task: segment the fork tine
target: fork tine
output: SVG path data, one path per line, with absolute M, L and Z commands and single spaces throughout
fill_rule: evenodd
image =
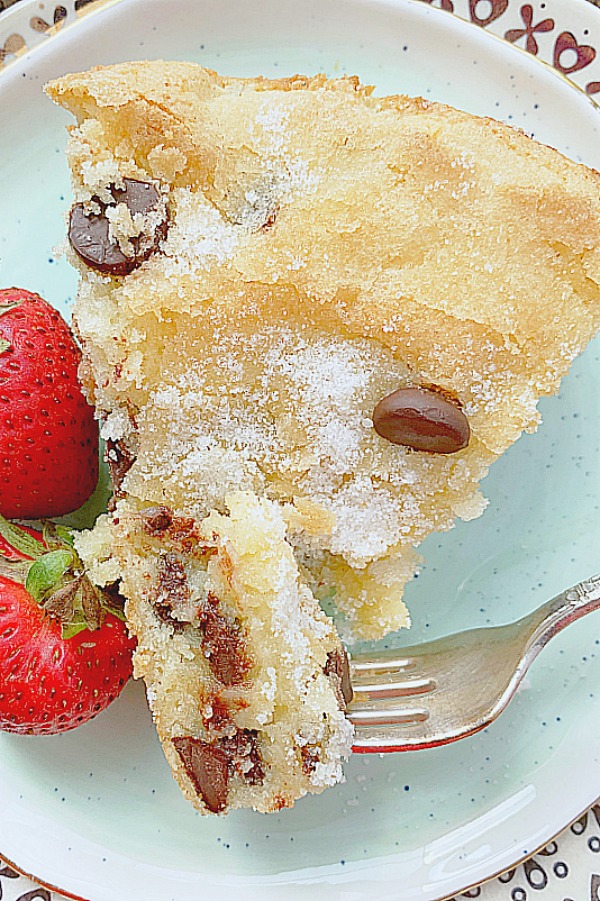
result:
M 415 669 L 416 665 L 414 658 L 394 655 L 387 658 L 378 658 L 360 657 L 355 660 L 351 660 L 351 670 L 357 675 L 366 674 L 370 672 L 385 672 L 391 670 L 405 671 Z
M 408 707 L 396 709 L 383 709 L 380 707 L 375 707 L 371 709 L 362 708 L 355 710 L 349 710 L 348 717 L 351 722 L 358 726 L 374 726 L 381 725 L 386 726 L 391 724 L 398 725 L 423 722 L 429 718 L 429 712 L 424 708 L 412 708 Z
M 353 691 L 357 700 L 364 695 L 371 699 L 394 697 L 398 698 L 426 694 L 437 688 L 437 682 L 431 678 L 385 680 L 363 683 L 359 679 L 353 680 Z
M 395 681 L 402 682 L 410 680 L 425 679 L 430 677 L 429 666 L 430 660 L 424 659 L 417 653 L 413 653 L 416 649 L 410 648 L 407 653 L 405 649 L 358 655 L 350 658 L 350 673 L 353 687 L 360 689 L 361 685 L 376 684 Z
M 528 667 L 548 641 L 564 628 L 581 617 L 600 608 L 600 574 L 568 589 L 517 621 L 501 626 L 475 629 L 453 634 L 417 646 L 355 656 L 350 662 L 351 679 L 356 698 L 348 704 L 347 715 L 357 728 L 353 750 L 364 753 L 378 753 L 436 747 L 472 735 L 493 722 L 508 704 Z

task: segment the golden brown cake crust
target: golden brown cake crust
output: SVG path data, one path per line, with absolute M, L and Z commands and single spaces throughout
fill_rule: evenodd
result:
M 353 78 L 228 79 L 189 63 L 129 63 L 64 77 L 48 87 L 49 95 L 77 116 L 68 149 L 76 200 L 87 205 L 96 194 L 108 203 L 108 183 L 126 178 L 148 180 L 164 194 L 170 209 L 169 231 L 158 252 L 124 278 L 98 275 L 78 262 L 83 279 L 75 316 L 85 351 L 84 377 L 104 422 L 103 433 L 129 461 L 121 489 L 134 504 L 163 503 L 200 517 L 223 505 L 224 493 L 238 486 L 281 503 L 299 563 L 315 592 L 334 597 L 356 634 L 376 637 L 408 623 L 399 595 L 417 563 L 414 549 L 431 531 L 449 529 L 457 517 L 476 517 L 485 505 L 476 487 L 495 458 L 538 422 L 537 399 L 556 390 L 569 365 L 596 332 L 600 319 L 600 177 L 505 125 L 420 99 L 377 96 Z M 449 395 L 465 413 L 470 427 L 469 446 L 446 458 L 391 445 L 371 428 L 376 403 L 395 390 L 425 386 Z M 129 222 L 115 218 L 115 234 L 126 240 Z
M 67 76 L 47 86 L 48 94 L 76 116 L 68 146 L 75 201 L 69 220 L 70 256 L 82 275 L 74 319 L 84 350 L 83 378 L 101 421 L 117 498 L 112 526 L 102 523 L 96 536 L 111 535 L 133 630 L 139 639 L 135 673 L 145 679 L 164 752 L 184 793 L 202 812 L 249 806 L 272 811 L 337 781 L 353 735 L 343 714 L 340 638 L 316 600 L 334 603 L 348 633 L 375 639 L 409 623 L 401 592 L 417 566 L 415 547 L 428 535 L 480 514 L 485 505 L 477 486 L 497 456 L 538 423 L 537 400 L 556 391 L 562 376 L 600 326 L 600 176 L 509 127 L 418 98 L 377 96 L 355 78 L 228 79 L 191 63 L 125 63 Z M 167 529 L 147 525 L 151 521 L 187 522 L 195 537 L 180 547 Z M 114 575 L 114 558 L 99 556 L 93 572 Z M 93 557 L 94 537 L 81 550 Z

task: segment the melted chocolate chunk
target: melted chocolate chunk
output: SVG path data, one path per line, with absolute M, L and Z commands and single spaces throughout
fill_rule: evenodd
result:
M 215 552 L 214 547 L 208 545 L 201 539 L 199 524 L 192 517 L 176 516 L 168 506 L 148 507 L 139 514 L 145 532 L 151 537 L 156 537 L 167 539 L 179 550 L 184 554 L 209 555 Z
M 235 772 L 249 784 L 262 784 L 265 775 L 257 745 L 257 732 L 253 730 L 239 729 L 234 737 L 220 739 L 213 744 L 194 737 L 175 737 L 173 743 L 196 790 L 208 808 L 216 814 L 226 808 L 230 775 Z
M 195 551 L 208 551 L 207 547 L 199 542 L 199 525 L 192 517 L 175 516 L 168 530 L 170 540 L 179 546 L 184 553 L 192 553 Z
M 169 624 L 177 630 L 183 628 L 187 623 L 178 620 L 174 613 L 177 606 L 189 602 L 191 594 L 184 566 L 180 559 L 174 554 L 168 553 L 160 558 L 157 595 L 153 605 L 156 614 L 162 622 Z
M 119 493 L 120 487 L 125 476 L 135 461 L 136 457 L 127 447 L 123 441 L 114 441 L 110 439 L 106 443 L 106 458 L 115 493 Z
M 302 769 L 305 775 L 310 776 L 314 771 L 319 761 L 319 751 L 317 747 L 309 745 L 305 745 L 300 748 L 300 752 L 302 761 Z
M 415 450 L 441 454 L 449 454 L 454 453 L 466 447 L 470 439 L 470 427 L 467 419 L 457 402 L 450 400 L 442 391 L 420 387 L 400 389 L 383 398 L 376 406 L 373 415 L 373 425 L 379 435 L 392 443 L 407 446 Z
M 223 810 L 227 804 L 230 758 L 225 749 L 218 745 L 212 745 L 199 739 L 191 737 L 175 737 L 173 743 L 184 765 L 186 772 L 193 784 L 195 789 L 211 812 L 217 813 Z
M 115 276 L 125 276 L 138 267 L 158 249 L 161 240 L 165 239 L 168 229 L 168 216 L 166 212 L 151 233 L 143 234 L 127 239 L 132 253 L 124 253 L 118 241 L 110 236 L 110 226 L 106 211 L 108 207 L 124 202 L 133 218 L 136 214 L 144 216 L 160 208 L 161 196 L 153 184 L 132 179 L 124 178 L 124 188 L 111 187 L 110 191 L 114 199 L 114 204 L 105 204 L 95 197 L 93 199 L 101 211 L 96 214 L 86 210 L 83 204 L 75 204 L 71 210 L 68 235 L 71 246 L 86 265 L 100 272 Z
M 84 204 L 77 204 L 71 209 L 68 234 L 70 245 L 86 265 L 101 272 L 116 275 L 126 275 L 135 268 L 135 257 L 127 257 L 122 251 L 118 243 L 109 237 L 109 222 L 103 211 L 99 214 L 85 212 Z
M 348 657 L 344 647 L 340 646 L 336 650 L 329 652 L 324 671 L 333 681 L 341 711 L 345 710 L 347 705 L 353 700 L 353 691 L 350 677 Z
M 239 774 L 250 785 L 262 784 L 264 780 L 263 762 L 257 746 L 257 734 L 256 730 L 243 729 L 238 731 L 234 737 L 220 739 L 219 744 L 230 756 L 231 764 Z
M 267 210 L 265 214 L 265 218 L 260 228 L 261 231 L 267 231 L 272 228 L 275 223 L 280 209 L 278 205 L 275 205 L 268 210 Z
M 133 179 L 125 178 L 123 181 L 125 187 L 121 189 L 113 186 L 110 190 L 116 204 L 125 203 L 133 217 L 136 214 L 146 215 L 158 207 L 161 198 L 159 192 L 153 184 Z
M 157 506 L 143 510 L 140 515 L 142 519 L 144 528 L 147 533 L 154 537 L 158 536 L 169 529 L 173 521 L 173 514 L 169 507 L 163 506 Z
M 206 602 L 199 614 L 199 622 L 204 631 L 202 642 L 202 647 L 212 671 L 222 684 L 227 685 L 239 684 L 243 680 L 250 667 L 250 663 L 244 652 L 244 643 L 242 631 L 238 623 L 227 618 L 218 611 L 219 599 L 210 593 Z
M 230 707 L 227 702 L 218 696 L 214 696 L 209 699 L 208 703 L 210 707 L 210 716 L 203 715 L 203 723 L 208 732 L 214 733 L 222 733 L 230 728 L 232 723 Z
M 169 597 L 170 602 L 174 605 L 178 603 L 186 603 L 190 598 L 190 589 L 188 584 L 184 566 L 181 560 L 173 554 L 165 554 L 161 559 L 161 567 L 159 581 L 161 591 Z

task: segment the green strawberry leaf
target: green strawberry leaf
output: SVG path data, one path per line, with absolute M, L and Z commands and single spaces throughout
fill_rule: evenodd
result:
M 75 562 L 73 553 L 69 549 L 51 551 L 38 558 L 30 567 L 25 584 L 25 588 L 38 603 L 44 600 L 48 593 L 53 591 L 57 586 L 59 582 Z
M 98 588 L 92 584 L 86 574 L 81 579 L 81 609 L 88 628 L 93 631 L 101 626 L 106 614 L 102 607 Z
M 60 587 L 46 598 L 43 602 L 44 610 L 50 615 L 62 622 L 69 621 L 73 616 L 76 604 L 77 594 L 80 588 L 80 579 L 73 579 Z
M 125 621 L 122 601 L 118 595 L 116 586 L 103 590 L 93 584 L 85 572 L 81 561 L 74 548 L 74 540 L 72 530 L 48 520 L 43 522 L 42 541 L 37 540 L 26 531 L 0 515 L 0 537 L 25 559 L 21 560 L 4 560 L 0 552 L 0 574 L 23 584 L 35 602 L 41 606 L 46 614 L 60 623 L 63 638 L 68 639 L 85 630 L 93 631 L 100 628 L 108 612 Z
M 0 576 L 20 584 L 24 584 L 26 580 L 28 570 L 30 565 L 28 561 L 22 560 L 7 560 L 0 555 Z
M 100 592 L 98 588 L 92 584 L 87 575 L 84 573 L 76 576 L 59 587 L 40 602 L 47 614 L 60 622 L 63 639 L 72 637 L 85 629 L 93 632 L 100 628 L 106 616 L 106 612 L 101 602 Z
M 13 548 L 24 556 L 36 559 L 40 557 L 46 553 L 47 547 L 23 529 L 10 522 L 0 515 L 0 536 Z
M 66 640 L 74 637 L 81 632 L 90 628 L 83 618 L 78 621 L 73 621 L 67 624 L 63 623 L 62 626 L 62 638 Z
M 74 544 L 73 536 L 71 530 L 65 526 L 59 525 L 49 520 L 43 520 L 43 539 L 47 547 L 53 550 L 60 549 L 64 549 L 65 545 L 69 548 L 73 548 Z
M 100 591 L 100 602 L 103 608 L 117 618 L 126 623 L 126 618 L 123 606 L 123 599 L 119 600 L 118 590 L 116 585 Z M 111 592 L 110 588 L 114 588 Z
M 0 338 L 0 354 L 1 354 L 10 349 L 11 345 L 8 341 L 3 338 Z
M 72 530 L 67 527 L 60 525 L 55 524 L 55 528 L 57 537 L 64 543 L 68 544 L 70 547 L 74 547 L 74 539 L 73 535 Z

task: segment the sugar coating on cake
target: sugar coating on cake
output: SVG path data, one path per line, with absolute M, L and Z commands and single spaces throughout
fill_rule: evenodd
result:
M 353 78 L 228 79 L 190 63 L 128 63 L 59 79 L 47 91 L 77 117 L 68 146 L 76 203 L 107 216 L 107 240 L 132 253 L 132 225 L 155 238 L 156 249 L 124 276 L 92 269 L 73 253 L 82 278 L 74 319 L 84 347 L 84 380 L 101 418 L 120 494 L 136 508 L 163 503 L 180 515 L 206 516 L 213 509 L 225 514 L 225 494 L 240 487 L 279 505 L 302 579 L 316 596 L 334 600 L 348 633 L 372 639 L 409 623 L 401 592 L 419 563 L 415 548 L 429 534 L 480 514 L 486 505 L 477 486 L 497 456 L 538 423 L 537 399 L 556 390 L 570 363 L 597 330 L 600 319 L 600 195 L 598 175 L 504 125 L 419 99 L 377 96 Z M 469 420 L 469 445 L 446 456 L 386 442 L 373 428 L 373 409 L 389 392 L 412 387 L 431 389 L 450 399 Z M 169 213 L 165 232 L 160 207 L 140 220 L 116 201 L 130 180 L 153 185 Z
M 91 564 L 115 555 L 123 567 L 121 590 L 126 598 L 126 614 L 139 643 L 134 657 L 135 676 L 145 679 L 148 698 L 165 754 L 186 797 L 203 813 L 225 813 L 238 807 L 251 807 L 264 812 L 282 809 L 307 793 L 319 792 L 343 779 L 342 764 L 351 751 L 353 729 L 344 714 L 349 689 L 346 656 L 332 623 L 302 581 L 290 544 L 285 540 L 286 526 L 278 505 L 249 493 L 237 492 L 227 497 L 228 514 L 213 512 L 203 520 L 176 516 L 165 506 L 136 511 L 121 500 L 112 515 L 112 539 L 106 544 L 106 520 L 102 519 L 93 531 L 78 536 L 78 548 Z M 112 571 L 92 568 L 97 580 L 113 576 Z

